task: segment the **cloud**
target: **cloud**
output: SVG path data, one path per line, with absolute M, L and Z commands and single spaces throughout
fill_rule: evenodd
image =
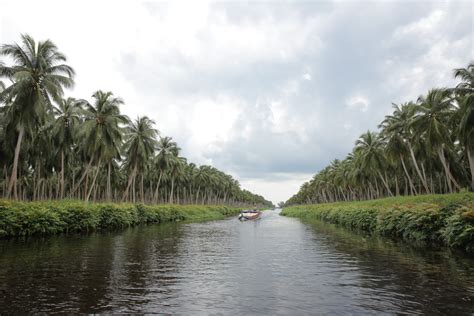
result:
M 453 86 L 452 69 L 466 65 L 473 58 L 472 15 L 473 3 L 466 1 L 408 2 L 404 1 L 364 2 L 335 1 L 301 2 L 237 2 L 79 1 L 20 1 L 0 3 L 0 43 L 18 41 L 20 33 L 29 33 L 38 39 L 51 38 L 69 58 L 77 73 L 76 86 L 71 95 L 87 99 L 96 89 L 110 90 L 125 100 L 124 112 L 130 116 L 147 115 L 154 119 L 162 134 L 173 136 L 183 149 L 183 154 L 193 162 L 211 164 L 234 175 L 245 187 L 269 197 L 275 202 L 286 199 L 298 189 L 300 184 L 335 158 L 344 158 L 358 136 L 368 129 L 374 129 L 391 109 L 391 102 L 397 103 L 415 99 L 433 86 Z
M 366 97 L 358 95 L 355 95 L 346 100 L 346 104 L 348 108 L 353 109 L 357 109 L 361 111 L 362 112 L 367 112 L 367 111 L 369 108 L 369 101 Z

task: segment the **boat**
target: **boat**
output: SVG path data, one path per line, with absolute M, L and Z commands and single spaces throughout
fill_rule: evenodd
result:
M 239 220 L 243 221 L 248 220 L 254 220 L 259 218 L 261 214 L 261 211 L 255 210 L 244 210 L 246 211 L 241 211 L 241 213 L 239 215 Z

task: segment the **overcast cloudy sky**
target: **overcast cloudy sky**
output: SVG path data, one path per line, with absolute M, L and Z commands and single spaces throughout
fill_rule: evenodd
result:
M 183 155 L 197 164 L 211 164 L 237 178 L 243 187 L 261 194 L 275 202 L 285 200 L 297 191 L 300 185 L 335 158 L 343 158 L 361 133 L 376 126 L 391 109 L 391 102 L 397 103 L 415 99 L 430 88 L 453 85 L 452 68 L 466 66 L 474 58 L 473 27 L 474 6 L 472 1 L 290 1 L 229 2 L 177 1 L 168 2 L 148 1 L 0 1 L 0 43 L 18 42 L 20 33 L 30 33 L 36 40 L 52 39 L 68 57 L 77 74 L 76 85 L 70 96 L 88 98 L 96 89 L 110 90 L 125 100 L 124 112 L 132 117 L 147 115 L 156 121 L 161 134 L 174 137 L 183 149 Z

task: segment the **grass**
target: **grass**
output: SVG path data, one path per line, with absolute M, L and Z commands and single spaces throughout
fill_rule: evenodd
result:
M 304 219 L 315 219 L 336 224 L 352 229 L 361 230 L 371 233 L 417 243 L 458 248 L 470 253 L 474 253 L 474 193 L 459 193 L 455 194 L 435 195 L 425 195 L 413 197 L 396 197 L 377 200 L 293 206 L 284 209 L 281 214 L 285 216 L 297 217 Z
M 180 205 L 153 205 L 153 206 L 138 204 L 88 203 L 72 200 L 37 202 L 20 202 L 8 200 L 0 200 L 0 237 L 28 236 L 35 235 L 48 235 L 66 233 L 87 232 L 101 230 L 121 229 L 138 225 L 182 221 L 198 221 L 222 219 L 227 216 L 239 214 L 240 209 L 226 206 Z

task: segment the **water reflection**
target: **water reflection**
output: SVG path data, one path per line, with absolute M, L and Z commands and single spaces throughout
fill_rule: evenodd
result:
M 132 229 L 123 232 L 83 236 L 55 237 L 39 240 L 0 242 L 0 306 L 4 313 L 33 312 L 126 312 L 256 314 L 356 313 L 439 314 L 469 314 L 473 312 L 474 279 L 473 260 L 441 251 L 424 251 L 388 241 L 360 235 L 329 225 L 318 223 L 302 223 L 295 219 L 280 217 L 274 212 L 266 212 L 260 221 L 241 223 L 235 219 L 203 223 L 151 226 Z
M 474 304 L 474 260 L 459 253 L 454 254 L 448 251 L 444 251 L 411 246 L 406 244 L 355 233 L 329 225 L 316 221 L 307 223 L 315 230 L 315 238 L 319 239 L 337 251 L 349 255 L 357 262 L 357 266 L 360 272 L 360 284 L 362 288 L 371 289 L 370 299 L 363 302 L 361 306 L 371 308 L 368 303 L 371 299 L 386 295 L 386 302 L 402 313 L 410 313 L 418 311 L 424 314 L 442 313 L 447 314 L 457 311 L 472 311 Z

